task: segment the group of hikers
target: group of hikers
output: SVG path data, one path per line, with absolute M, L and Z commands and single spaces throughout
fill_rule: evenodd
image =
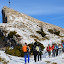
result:
M 52 44 L 52 45 L 51 47 L 49 43 L 47 47 L 46 50 L 48 53 L 49 57 L 53 56 L 51 57 L 53 57 L 57 56 L 63 52 L 64 52 L 64 42 L 62 42 L 62 43 L 58 45 L 59 44 Z M 31 52 L 32 51 L 33 51 L 34 59 L 35 63 L 36 62 L 38 58 L 38 61 L 43 59 L 41 59 L 42 57 L 42 50 L 40 46 L 38 46 L 40 45 L 35 42 L 33 45 Z M 24 56 L 25 60 L 25 64 L 27 63 L 27 57 L 28 59 L 28 64 L 30 60 L 30 49 L 31 49 L 27 44 L 26 42 L 25 45 L 23 47 Z
M 52 46 L 49 45 L 51 44 L 48 44 L 47 49 L 46 49 L 50 58 L 52 55 L 54 57 L 60 55 L 63 51 L 64 53 L 64 42 L 62 42 L 62 43 L 58 45 L 59 44 L 52 44 Z
M 34 61 L 36 62 L 38 56 L 38 61 L 43 59 L 41 59 L 42 51 L 40 46 L 38 46 L 40 45 L 35 42 L 32 48 L 34 57 Z M 28 64 L 30 60 L 30 48 L 27 44 L 26 42 L 25 45 L 23 47 L 24 56 L 25 60 L 25 64 L 27 63 L 26 59 L 27 60 L 26 58 L 28 58 Z

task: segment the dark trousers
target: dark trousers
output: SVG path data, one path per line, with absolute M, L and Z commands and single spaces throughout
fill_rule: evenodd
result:
M 51 52 L 51 51 L 47 51 L 50 58 Z
M 41 54 L 42 53 L 38 52 L 38 62 L 40 57 L 40 61 L 41 59 Z
M 58 56 L 58 49 L 56 49 L 56 56 Z
M 37 55 L 37 51 L 33 51 L 34 59 L 35 63 L 36 61 Z
M 34 55 L 34 60 L 36 63 L 36 59 L 37 55 Z
M 55 57 L 55 50 L 53 48 L 53 52 L 52 50 L 53 53 L 52 56 Z
M 64 52 L 64 48 L 62 48 L 63 53 Z
M 41 61 L 41 54 L 38 55 L 38 62 L 39 60 L 39 56 Z

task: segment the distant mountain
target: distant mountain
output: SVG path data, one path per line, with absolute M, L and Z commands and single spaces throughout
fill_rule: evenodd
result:
M 3 30 L 7 32 L 5 33 L 4 31 L 4 35 L 7 37 L 10 32 L 13 31 L 17 32 L 16 35 L 16 36 L 14 34 L 15 38 L 14 36 L 16 42 L 19 43 L 25 44 L 23 43 L 27 42 L 28 44 L 36 41 L 36 40 L 42 43 L 43 44 L 45 45 L 43 46 L 47 46 L 48 43 L 52 44 L 52 42 L 60 43 L 62 39 L 63 41 L 64 37 L 64 29 L 60 27 L 50 24 L 46 23 L 42 21 L 40 21 L 34 18 L 29 16 L 22 13 L 19 13 L 19 12 L 9 8 L 5 6 L 4 6 L 2 10 L 3 23 L 0 24 L 0 29 L 3 33 Z M 16 37 L 18 35 L 22 36 L 20 37 L 16 38 L 18 37 Z M 20 38 L 20 40 L 18 39 Z

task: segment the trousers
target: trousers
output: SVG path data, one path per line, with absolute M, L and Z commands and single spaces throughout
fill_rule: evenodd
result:
M 27 63 L 26 59 L 28 58 L 28 64 L 30 60 L 30 56 L 29 52 L 24 52 L 25 63 Z

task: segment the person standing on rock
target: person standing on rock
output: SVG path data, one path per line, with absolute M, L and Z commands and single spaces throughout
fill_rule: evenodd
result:
M 26 59 L 28 56 L 28 62 L 29 64 L 30 56 L 30 52 L 29 54 L 30 50 L 30 47 L 26 45 L 28 44 L 26 42 L 25 45 L 23 47 L 24 56 L 25 60 L 25 64 L 27 63 Z

